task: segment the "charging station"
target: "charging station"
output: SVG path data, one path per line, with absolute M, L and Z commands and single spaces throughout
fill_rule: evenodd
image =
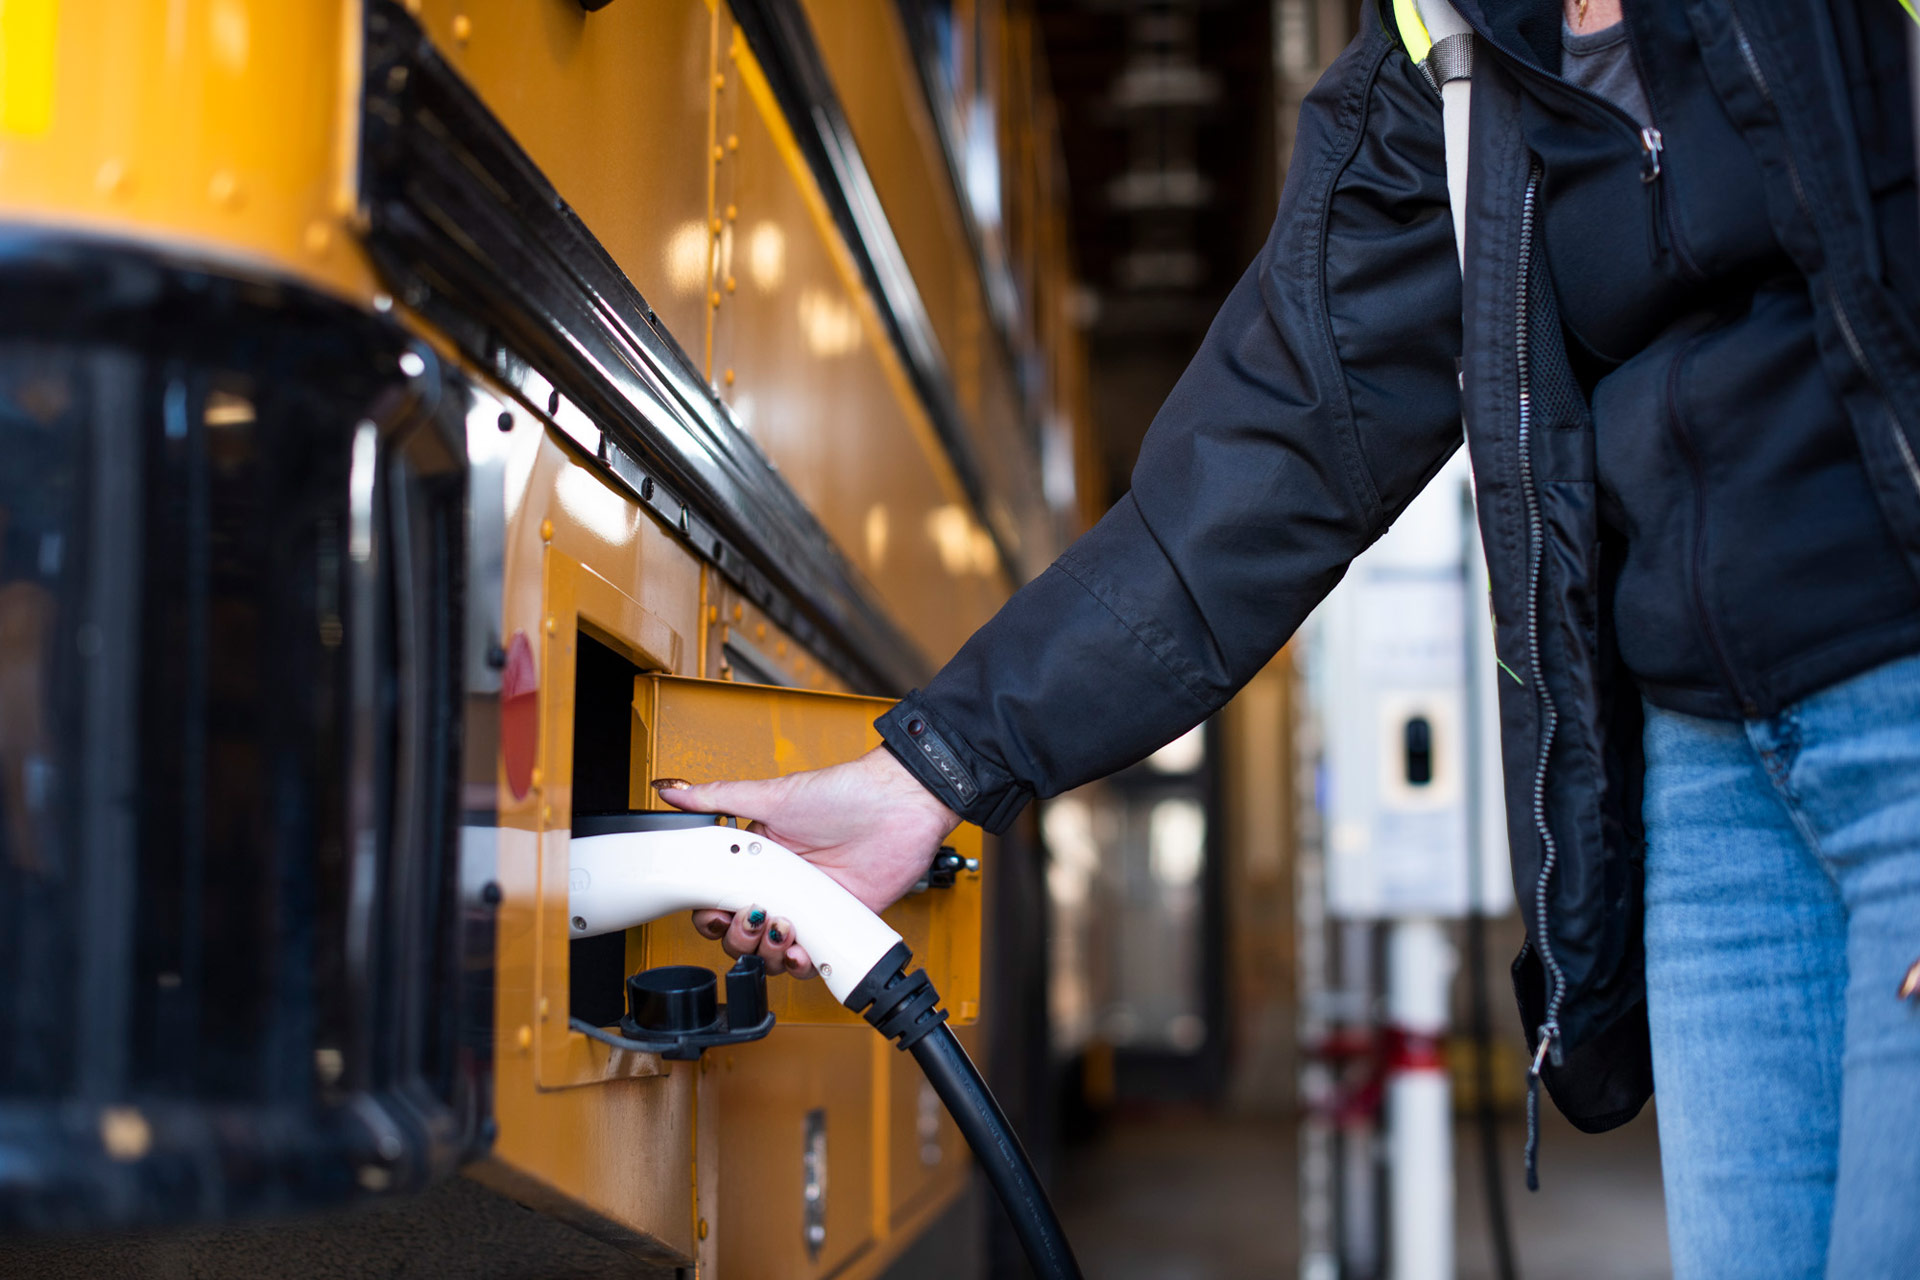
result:
M 1365 1105 L 1339 1104 L 1338 1166 L 1308 1168 L 1302 1185 L 1321 1183 L 1339 1224 L 1322 1254 L 1304 1253 L 1303 1276 L 1386 1276 L 1394 1280 L 1451 1280 L 1453 1269 L 1451 1094 L 1444 1052 L 1452 979 L 1459 965 L 1447 922 L 1509 912 L 1513 902 L 1503 825 L 1491 619 L 1466 459 L 1458 455 L 1436 476 L 1381 539 L 1358 560 L 1308 623 L 1308 693 L 1322 749 L 1315 794 L 1323 831 L 1324 909 L 1341 937 L 1339 989 L 1306 995 L 1334 1011 L 1332 1039 L 1371 1059 L 1381 1074 L 1365 1076 Z M 1388 1171 L 1383 1195 L 1377 1168 L 1382 1154 Z

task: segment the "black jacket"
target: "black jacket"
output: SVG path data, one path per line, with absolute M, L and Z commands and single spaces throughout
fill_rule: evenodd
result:
M 999 831 L 1025 803 L 1123 767 L 1213 712 L 1257 671 L 1459 445 L 1464 408 L 1501 657 L 1525 682 L 1499 681 L 1509 838 L 1528 941 L 1514 967 L 1529 1042 L 1549 1039 L 1544 1082 L 1574 1124 L 1597 1131 L 1631 1119 L 1651 1093 L 1641 944 L 1640 697 L 1621 667 L 1610 609 L 1618 558 L 1604 536 L 1593 424 L 1539 252 L 1538 161 L 1521 126 L 1530 76 L 1558 44 L 1558 0 L 1455 0 L 1477 33 L 1464 290 L 1448 212 L 1438 98 L 1372 4 L 1354 41 L 1305 102 L 1276 226 L 1146 437 L 1129 496 L 983 628 L 933 681 L 878 721 L 887 745 L 934 793 L 967 818 Z M 1866 140 L 1861 123 L 1905 103 L 1905 71 L 1882 54 L 1904 46 L 1896 0 L 1834 0 L 1831 23 L 1798 0 L 1686 0 L 1712 91 L 1758 160 L 1773 232 L 1804 278 L 1819 359 L 1856 438 L 1895 556 L 1920 576 L 1920 350 L 1907 271 L 1916 239 L 1910 131 Z

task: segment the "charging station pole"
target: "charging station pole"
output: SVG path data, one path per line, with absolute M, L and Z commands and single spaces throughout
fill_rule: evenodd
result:
M 1392 1280 L 1451 1280 L 1455 1273 L 1452 1101 L 1444 1050 L 1456 958 L 1447 923 L 1472 911 L 1499 915 L 1512 907 L 1502 822 L 1486 819 L 1501 812 L 1490 622 L 1481 556 L 1467 495 L 1470 482 L 1463 457 L 1445 467 L 1378 543 L 1358 559 L 1309 624 L 1309 692 L 1320 728 L 1327 916 L 1336 921 L 1384 926 L 1386 937 L 1379 1059 L 1385 1120 L 1387 1275 Z

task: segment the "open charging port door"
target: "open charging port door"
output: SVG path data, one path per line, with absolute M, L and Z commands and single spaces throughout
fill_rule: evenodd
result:
M 888 700 L 763 686 L 656 676 L 643 679 L 636 700 L 637 719 L 651 728 L 651 775 L 704 780 L 773 777 L 851 759 L 880 744 L 871 722 L 892 704 Z M 882 917 L 901 935 L 947 999 L 954 1023 L 975 1021 L 979 996 L 982 884 L 979 829 L 965 826 L 950 836 L 944 871 L 924 890 L 910 894 Z M 724 953 L 683 918 L 658 921 L 635 932 L 640 965 L 726 964 Z M 860 1025 L 860 1018 L 835 1000 L 822 983 L 779 979 L 770 984 L 769 1003 L 779 1022 L 794 1025 Z
M 600 938 L 570 940 L 567 898 L 568 847 L 576 817 L 605 817 L 624 795 L 626 812 L 666 809 L 649 784 L 653 777 L 676 776 L 700 781 L 772 777 L 849 760 L 880 743 L 871 722 L 891 704 L 883 699 L 666 675 L 649 659 L 663 647 L 647 643 L 645 612 L 586 569 L 556 576 L 549 564 L 549 611 L 559 633 L 549 639 L 549 688 L 559 691 L 562 664 L 571 669 L 565 699 L 554 698 L 542 730 L 553 747 L 545 759 L 569 766 L 542 819 L 536 1007 L 538 1081 L 541 1088 L 564 1088 L 663 1071 L 665 1066 L 607 1047 L 568 1027 L 570 1016 L 612 1028 L 623 1011 L 627 976 L 662 965 L 697 965 L 723 973 L 731 962 L 717 943 L 698 934 L 685 914 Z M 965 826 L 953 834 L 925 889 L 911 894 L 884 915 L 943 993 L 954 1024 L 967 1026 L 978 1018 L 983 890 L 980 832 Z M 767 1002 L 778 1026 L 866 1028 L 819 982 L 777 977 L 767 983 Z
M 550 545 L 539 628 L 527 636 L 539 670 L 522 798 L 504 787 L 500 943 L 507 979 L 497 990 L 501 1185 L 524 1189 L 528 1178 L 575 1193 L 615 1184 L 625 1187 L 614 1214 L 627 1226 L 680 1248 L 692 1152 L 684 1140 L 698 1111 L 699 1215 L 710 1222 L 752 1220 L 751 1232 L 719 1230 L 730 1269 L 746 1275 L 783 1274 L 792 1241 L 804 1238 L 823 1272 L 841 1265 L 882 1236 L 918 1231 L 963 1192 L 970 1176 L 964 1141 L 931 1094 L 917 1064 L 834 999 L 823 982 L 776 977 L 765 984 L 775 1026 L 764 1041 L 708 1050 L 698 1065 L 608 1046 L 569 1027 L 573 1016 L 605 1029 L 619 1026 L 629 975 L 666 965 L 695 965 L 724 976 L 732 961 L 681 913 L 615 934 L 573 940 L 568 876 L 575 826 L 621 814 L 667 810 L 649 784 L 662 775 L 701 780 L 771 777 L 845 761 L 879 744 L 872 724 L 887 700 L 670 675 L 685 665 L 684 640 L 635 594 Z M 984 879 L 980 831 L 966 826 L 948 838 L 953 852 L 929 883 L 884 914 L 943 993 L 950 1020 L 968 1040 L 979 1013 Z M 722 1178 L 721 1168 L 755 1170 L 750 1178 Z

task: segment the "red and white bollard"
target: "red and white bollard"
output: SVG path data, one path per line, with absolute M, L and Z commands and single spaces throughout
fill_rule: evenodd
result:
M 1430 918 L 1394 921 L 1389 928 L 1387 965 L 1387 1073 L 1386 1096 L 1389 1191 L 1391 1280 L 1451 1280 L 1454 1275 L 1454 1196 L 1450 1086 L 1443 1053 L 1443 1038 L 1448 1025 L 1449 991 L 1457 956 L 1441 923 Z

